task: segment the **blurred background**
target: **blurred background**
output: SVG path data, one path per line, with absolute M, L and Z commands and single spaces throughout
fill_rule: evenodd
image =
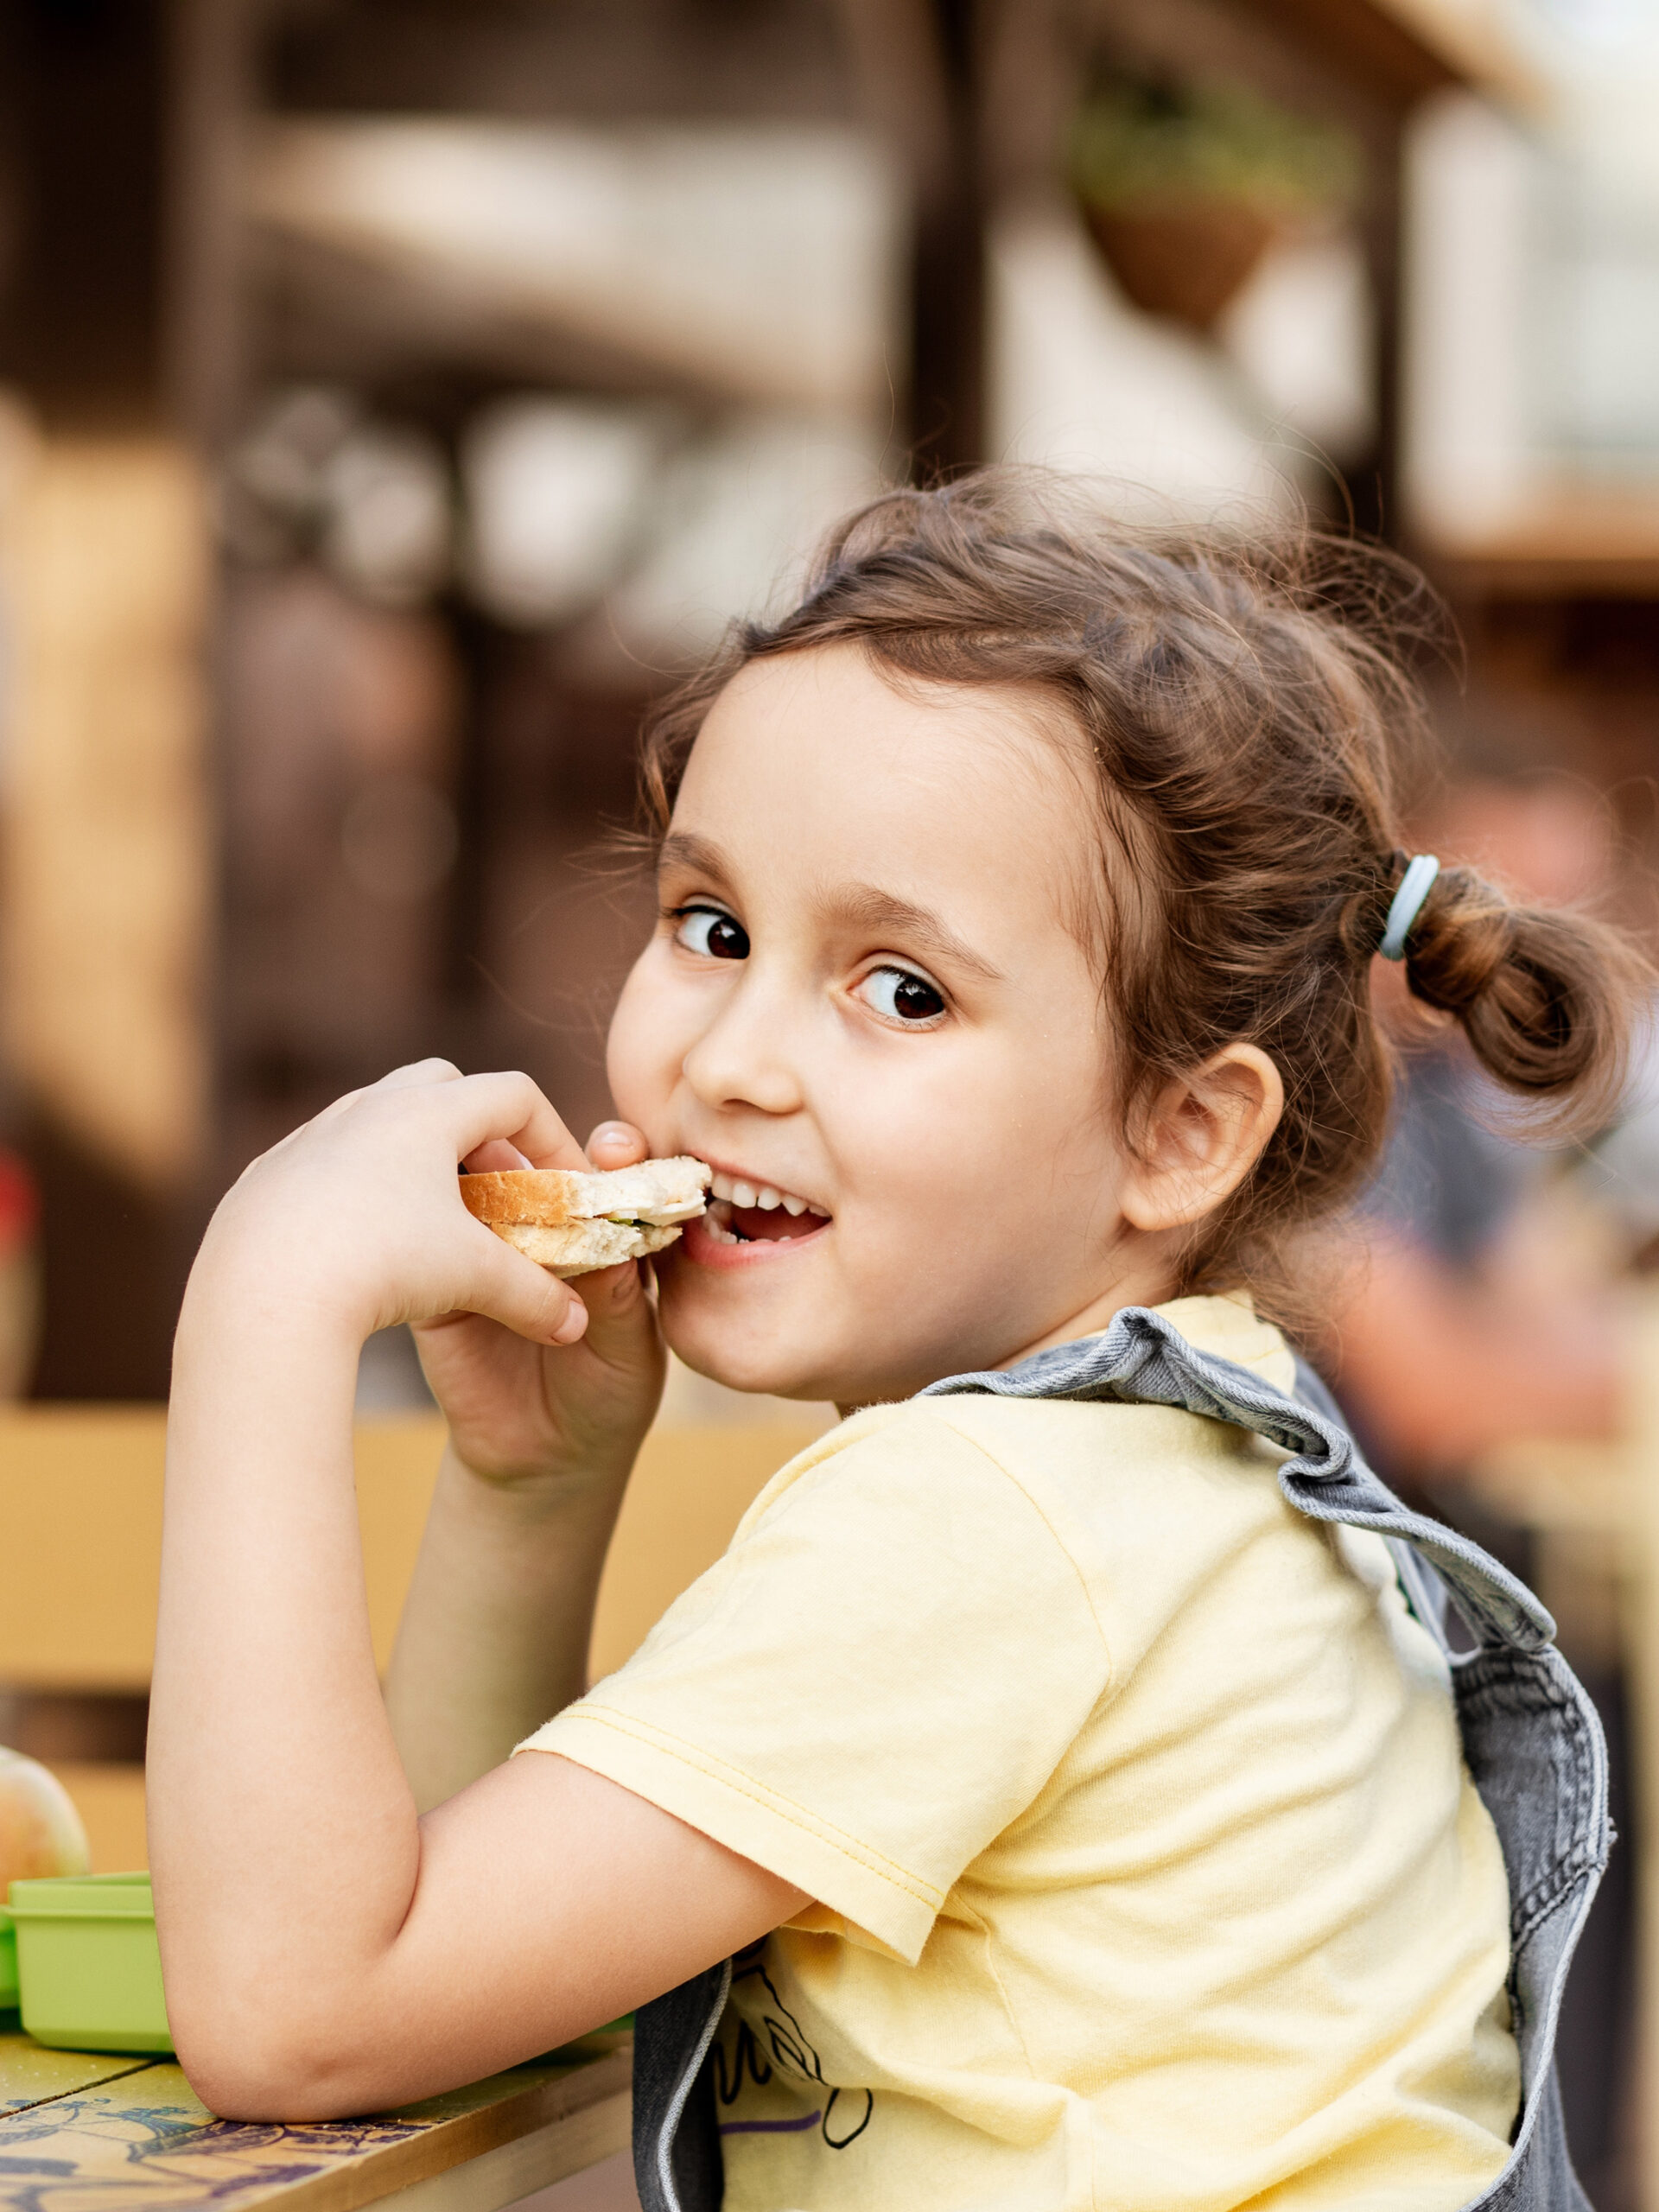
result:
M 998 456 L 1052 461 L 1111 476 L 1130 510 L 1222 518 L 1295 504 L 1408 546 L 1456 601 L 1470 647 L 1467 685 L 1446 680 L 1447 732 L 1483 775 L 1566 773 L 1616 795 L 1618 847 L 1646 849 L 1659 541 L 1659 177 L 1645 113 L 1659 74 L 1659 22 L 1642 0 L 4 0 L 0 29 L 0 1126 L 18 1171 L 0 1225 L 10 1270 L 0 1375 L 43 1398 L 157 1398 L 181 1280 L 206 1211 L 246 1159 L 338 1092 L 415 1055 L 531 1068 L 580 1129 L 605 1110 L 600 1049 L 608 994 L 639 931 L 640 899 L 595 849 L 628 808 L 641 705 L 737 613 L 774 599 L 825 520 L 882 482 Z
M 0 0 L 0 1395 L 76 1403 L 160 1401 L 183 1274 L 213 1203 L 250 1157 L 340 1091 L 423 1054 L 531 1070 L 580 1133 L 604 1114 L 604 1019 L 649 909 L 604 841 L 628 815 L 641 709 L 735 615 L 776 602 L 824 523 L 880 484 L 1013 457 L 1107 475 L 1128 513 L 1235 523 L 1278 511 L 1379 535 L 1419 559 L 1454 608 L 1464 646 L 1430 667 L 1450 770 L 1420 805 L 1421 842 L 1550 896 L 1589 898 L 1653 937 L 1659 653 L 1659 7 L 1611 0 Z M 1322 1356 L 1389 1476 L 1541 1580 L 1624 1754 L 1659 1706 L 1628 1452 L 1643 1424 L 1643 1287 L 1659 1235 L 1659 1135 L 1649 1049 L 1618 1126 L 1587 1154 L 1525 1154 L 1444 1038 L 1389 1003 L 1410 1054 L 1394 1151 L 1348 1243 Z M 1659 2202 L 1659 2159 L 1642 2188 L 1633 1852 L 1624 1855 L 1587 1949 L 1563 2057 L 1578 2153 L 1602 2209 Z M 13 1697 L 8 1736 L 61 1756 L 137 1759 L 143 1710 L 130 1688 L 99 1716 Z M 422 1402 L 408 1339 L 389 1337 L 365 1359 L 365 1412 Z
M 640 925 L 639 892 L 602 858 L 605 828 L 626 817 L 640 709 L 732 616 L 776 598 L 824 521 L 881 482 L 1003 456 L 1055 461 L 1112 477 L 1130 511 L 1224 518 L 1298 505 L 1408 546 L 1456 602 L 1471 665 L 1440 688 L 1462 766 L 1486 779 L 1569 778 L 1611 798 L 1600 873 L 1647 851 L 1659 532 L 1659 174 L 1645 115 L 1659 76 L 1659 18 L 1640 0 L 6 0 L 0 10 L 0 1114 L 16 1194 L 1 1205 L 10 1387 L 54 1400 L 160 1397 L 178 1287 L 206 1211 L 246 1159 L 338 1092 L 418 1054 L 531 1068 L 580 1129 L 605 1110 L 600 1052 L 607 997 Z

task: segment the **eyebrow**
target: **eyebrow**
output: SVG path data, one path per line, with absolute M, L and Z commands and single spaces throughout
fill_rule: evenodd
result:
M 851 884 L 838 887 L 820 899 L 821 908 L 833 918 L 902 942 L 922 957 L 965 971 L 989 984 L 1004 980 L 1001 972 L 929 910 L 870 885 Z
M 682 868 L 691 873 L 700 874 L 729 883 L 731 874 L 719 848 L 711 841 L 690 832 L 674 831 L 664 836 L 658 850 L 657 867 L 659 874 L 672 868 Z
M 988 984 L 1004 981 L 1003 973 L 928 909 L 871 885 L 855 883 L 838 886 L 818 897 L 819 910 L 830 918 L 901 941 L 918 956 L 969 973 Z M 731 882 L 731 873 L 719 848 L 710 841 L 691 833 L 674 831 L 662 841 L 658 868 L 681 867 L 722 883 Z

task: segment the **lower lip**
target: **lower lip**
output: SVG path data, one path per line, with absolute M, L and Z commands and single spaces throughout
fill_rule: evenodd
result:
M 763 1264 L 814 1247 L 830 1226 L 830 1221 L 804 1236 L 728 1243 L 715 1240 L 708 1232 L 705 1217 L 696 1217 L 687 1224 L 678 1246 L 690 1263 L 715 1269 L 730 1270 Z

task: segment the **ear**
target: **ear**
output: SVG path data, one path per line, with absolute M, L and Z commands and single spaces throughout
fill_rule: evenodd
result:
M 1253 1168 L 1281 1120 L 1284 1103 L 1283 1081 L 1274 1061 L 1256 1046 L 1237 1043 L 1228 1046 L 1189 1074 L 1166 1085 L 1147 1117 L 1131 1158 L 1120 1201 L 1123 1216 L 1136 1230 L 1151 1232 L 1172 1230 L 1198 1220 L 1223 1205 Z

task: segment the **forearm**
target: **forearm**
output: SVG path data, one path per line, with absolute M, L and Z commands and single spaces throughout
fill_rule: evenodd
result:
M 491 1157 L 576 1166 L 584 1158 L 540 1092 L 518 1073 L 464 1077 L 445 1063 L 421 1063 L 340 1100 L 251 1165 L 219 1207 L 190 1281 L 176 1343 L 149 1776 L 151 1857 L 170 2023 L 185 2066 L 220 2111 L 336 2114 L 485 2070 L 652 1993 L 625 1955 L 612 1984 L 588 1972 L 619 1949 L 608 1922 L 594 1937 L 557 1916 L 567 1853 L 584 1845 L 612 1885 L 622 1863 L 608 1836 L 560 1834 L 569 1796 L 537 1786 L 534 1761 L 497 1770 L 440 1815 L 470 1839 L 462 1858 L 435 1871 L 376 1675 L 364 1586 L 350 1446 L 357 1356 L 368 1332 L 403 1319 L 427 1330 L 448 1414 L 471 1465 L 518 1492 L 521 1517 L 551 1473 L 585 1471 L 539 1532 L 479 1517 L 481 1498 L 452 1479 L 443 1494 L 401 1677 L 414 1705 L 448 1714 L 447 1775 L 471 1771 L 576 1685 L 609 1515 L 659 1387 L 660 1348 L 636 1270 L 594 1283 L 604 1316 L 590 1346 L 583 1300 L 469 1217 L 456 1192 L 455 1165 Z M 606 1893 L 617 1927 L 632 1929 L 632 1903 Z M 653 1814 L 658 1830 L 682 1853 L 679 1825 Z M 746 1875 L 738 1939 L 755 1907 Z M 609 1825 L 638 1827 L 638 1800 Z M 684 1976 L 677 1951 L 657 1987 Z
M 150 1855 L 173 1994 L 187 2011 L 204 1991 L 229 2033 L 258 2038 L 264 2018 L 301 2023 L 335 1983 L 348 1984 L 394 1941 L 416 1885 L 420 1851 L 415 1806 L 397 1755 L 377 1682 L 364 1591 L 351 1458 L 351 1421 L 357 1345 L 336 1319 L 264 1294 L 255 1283 L 221 1278 L 193 1282 L 180 1327 L 169 1434 L 167 1516 L 149 1754 Z
M 574 1476 L 505 1483 L 486 1481 L 463 1465 L 452 1446 L 446 1451 L 387 1681 L 386 1701 L 394 1735 L 417 1803 L 424 1812 L 507 1758 L 516 1742 L 583 1692 L 597 1586 L 627 1475 L 626 1463 Z

